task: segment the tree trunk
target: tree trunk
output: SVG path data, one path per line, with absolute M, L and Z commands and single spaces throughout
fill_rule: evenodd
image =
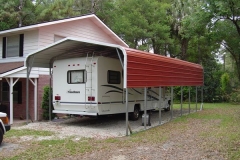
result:
M 185 38 L 184 37 L 181 41 L 181 58 L 182 60 L 186 60 L 187 58 L 187 52 L 188 44 L 189 40 Z

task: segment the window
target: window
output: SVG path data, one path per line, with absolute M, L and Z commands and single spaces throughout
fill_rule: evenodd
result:
M 68 71 L 67 74 L 67 81 L 69 84 L 84 83 L 85 83 L 85 77 L 84 75 L 85 71 L 83 70 L 70 70 L 72 71 Z
M 24 35 L 22 34 L 18 35 L 16 35 L 7 37 L 3 37 L 3 44 L 2 51 L 3 55 L 2 53 L 2 58 L 13 57 L 19 57 L 17 56 L 22 57 L 23 55 L 23 47 Z
M 120 84 L 121 82 L 121 78 L 120 80 L 121 75 L 120 71 L 114 71 L 108 70 L 108 75 L 107 79 L 109 84 Z
M 22 83 L 23 82 L 19 81 L 14 85 L 13 90 L 13 102 L 20 104 L 22 103 Z M 9 87 L 9 84 L 6 82 L 2 82 L 2 101 L 5 102 L 9 102 L 9 89 L 10 91 Z

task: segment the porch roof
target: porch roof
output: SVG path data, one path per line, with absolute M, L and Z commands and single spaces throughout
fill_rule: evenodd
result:
M 24 62 L 12 62 L 10 63 L 0 63 L 0 74 L 2 74 L 13 70 L 24 66 Z

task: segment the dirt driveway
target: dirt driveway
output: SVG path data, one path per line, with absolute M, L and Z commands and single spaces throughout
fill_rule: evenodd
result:
M 74 137 L 78 140 L 84 137 L 92 138 L 99 140 L 109 138 L 119 137 L 123 144 L 114 145 L 114 143 L 104 147 L 100 144 L 93 142 L 96 148 L 104 148 L 102 149 L 97 149 L 93 152 L 77 155 L 68 155 L 67 157 L 57 158 L 52 159 L 99 159 L 103 160 L 107 159 L 114 160 L 143 159 L 145 160 L 149 159 L 168 159 L 172 160 L 185 159 L 224 159 L 224 155 L 215 150 L 208 149 L 207 139 L 204 140 L 198 137 L 199 133 L 199 130 L 204 131 L 212 128 L 220 122 L 214 120 L 207 128 L 205 121 L 204 123 L 197 120 L 192 120 L 185 125 L 183 129 L 181 124 L 174 129 L 170 127 L 176 127 L 172 125 L 164 125 L 156 129 L 166 131 L 166 135 L 170 138 L 166 141 L 158 141 L 158 137 L 155 142 L 154 140 L 151 142 L 143 140 L 145 136 L 141 137 L 141 142 L 137 143 L 138 142 L 131 143 L 129 137 L 125 137 L 126 132 L 125 115 L 114 115 L 116 116 L 111 116 L 99 118 L 75 117 L 64 119 L 57 119 L 50 122 L 36 122 L 21 126 L 13 126 L 12 128 L 17 130 L 26 129 L 30 129 L 46 131 L 51 131 L 57 134 L 53 136 L 22 136 L 16 141 L 6 142 L 0 149 L 0 157 L 6 157 L 3 155 L 15 154 L 23 149 L 21 143 L 26 145 L 30 141 L 37 141 L 53 139 L 62 139 L 70 137 Z M 144 126 L 142 126 L 142 118 L 137 121 L 130 121 L 130 126 L 134 132 L 138 132 L 144 130 Z M 147 126 L 148 129 L 159 125 L 159 113 L 154 111 L 151 115 L 151 126 Z M 171 112 L 166 112 L 162 111 L 162 122 L 165 123 L 171 119 Z M 153 134 L 156 136 L 164 137 L 165 135 L 158 135 L 158 131 L 150 130 L 149 134 Z M 181 115 L 179 110 L 173 110 L 173 118 Z M 183 114 L 187 114 L 189 110 L 184 110 Z M 172 132 L 167 131 L 172 129 L 176 131 Z M 144 134 L 147 132 L 141 132 Z M 203 149 L 205 145 L 206 149 Z
M 40 122 L 30 123 L 26 125 L 14 127 L 12 128 L 19 129 L 32 129 L 39 130 L 52 131 L 56 133 L 59 138 L 63 138 L 71 136 L 75 136 L 82 137 L 102 139 L 113 137 L 121 137 L 126 135 L 126 127 L 125 114 L 120 114 L 118 115 L 114 115 L 106 116 L 98 118 L 80 117 L 64 118 L 54 120 L 50 122 Z M 133 132 L 137 132 L 141 131 L 145 129 L 142 123 L 142 118 L 138 118 L 140 119 L 136 121 L 129 121 L 130 128 Z M 151 126 L 146 125 L 146 129 L 160 125 L 159 124 L 159 112 L 158 111 L 154 112 L 151 112 L 150 116 L 150 120 Z M 171 112 L 161 111 L 161 120 L 162 124 L 163 124 L 171 120 Z M 173 110 L 173 118 L 179 117 L 181 113 L 180 110 Z M 187 114 L 189 110 L 183 110 L 183 114 Z

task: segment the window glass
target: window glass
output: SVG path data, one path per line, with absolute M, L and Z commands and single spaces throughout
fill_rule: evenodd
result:
M 11 36 L 7 37 L 7 42 L 6 53 L 6 57 L 18 57 L 19 55 L 19 35 L 15 35 L 17 36 Z
M 114 71 L 108 70 L 108 83 L 111 84 L 120 84 L 121 82 L 121 78 L 120 80 L 121 75 L 120 71 Z
M 9 102 L 9 86 L 7 82 L 3 82 L 2 85 L 2 101 L 5 102 Z
M 22 83 L 19 81 L 14 85 L 13 90 L 13 102 L 20 104 L 22 103 L 22 95 L 21 97 L 22 93 L 21 95 L 22 91 Z M 9 102 L 9 84 L 6 82 L 2 82 L 2 101 L 5 102 Z
M 84 83 L 85 83 L 84 70 L 70 70 L 72 71 L 68 71 L 67 74 L 67 80 L 69 84 Z

